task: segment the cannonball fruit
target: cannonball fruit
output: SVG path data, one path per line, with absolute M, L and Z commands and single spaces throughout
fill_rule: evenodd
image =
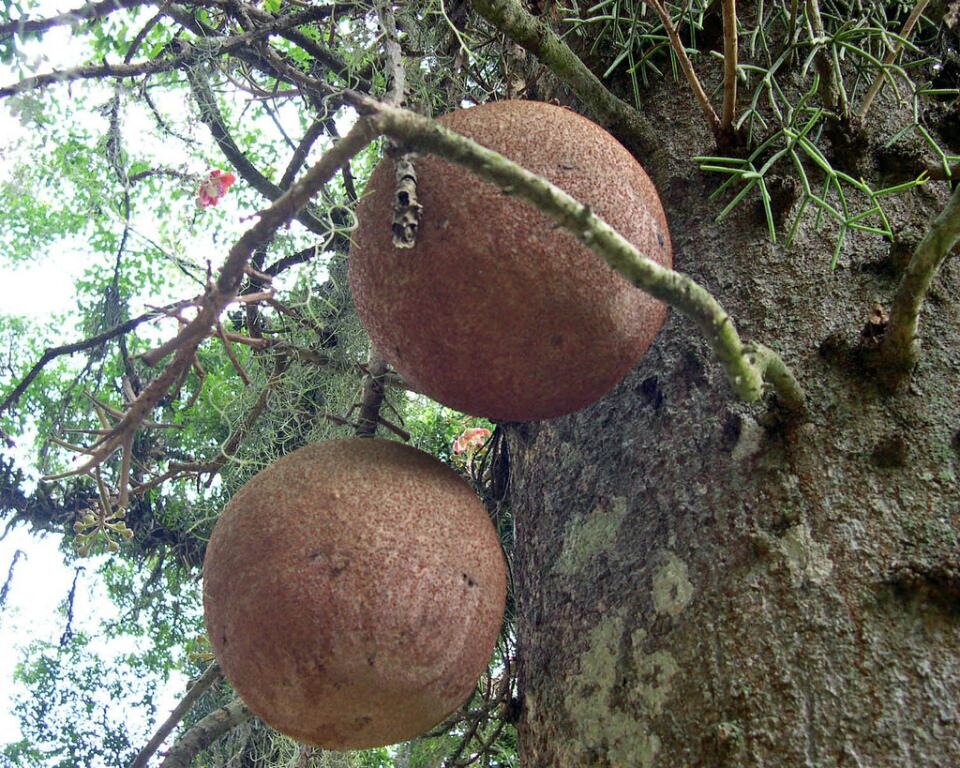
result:
M 426 154 L 414 159 L 422 214 L 414 248 L 395 248 L 391 229 L 396 181 L 393 161 L 387 157 L 376 167 L 358 208 L 359 223 L 352 240 L 349 276 L 359 315 L 375 347 L 414 389 L 460 411 L 500 420 L 526 421 L 553 417 L 580 409 L 602 397 L 640 360 L 664 321 L 666 306 L 626 281 L 571 234 L 529 204 L 476 177 L 466 169 Z M 648 257 L 669 268 L 672 264 L 670 240 L 665 216 L 653 183 L 630 153 L 602 128 L 569 110 L 540 102 L 506 101 L 456 111 L 441 118 L 439 122 L 543 176 L 592 209 Z
M 369 748 L 413 738 L 444 719 L 469 697 L 492 652 L 502 622 L 506 590 L 505 565 L 496 531 L 472 489 L 441 462 L 409 446 L 378 439 L 347 439 L 306 446 L 278 460 L 248 481 L 226 506 L 213 531 L 204 561 L 204 611 L 210 641 L 227 679 L 250 709 L 268 724 L 297 740 L 335 750 Z

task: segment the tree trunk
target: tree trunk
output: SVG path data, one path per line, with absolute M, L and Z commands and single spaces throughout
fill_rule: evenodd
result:
M 715 182 L 700 176 L 691 157 L 715 150 L 689 95 L 679 90 L 650 97 L 652 119 L 663 129 L 664 151 L 641 160 L 656 181 L 670 221 L 677 268 L 703 283 L 728 308 L 744 336 L 774 346 L 796 371 L 810 398 L 809 422 L 787 429 L 768 429 L 764 410 L 736 403 L 719 368 L 693 326 L 674 313 L 635 372 L 602 402 L 567 418 L 508 428 L 516 544 L 514 565 L 523 706 L 521 729 L 522 764 L 531 768 L 697 766 L 960 766 L 960 497 L 957 484 L 960 342 L 960 268 L 948 261 L 924 310 L 922 358 L 908 389 L 886 395 L 849 353 L 876 302 L 888 305 L 898 277 L 890 265 L 891 244 L 874 235 L 849 237 L 837 270 L 829 267 L 836 230 L 809 214 L 791 250 L 769 242 L 758 203 L 717 225 L 717 204 L 706 199 Z M 885 201 L 894 227 L 923 229 L 945 200 L 943 184 Z M 868 153 L 859 159 L 861 172 L 877 177 Z

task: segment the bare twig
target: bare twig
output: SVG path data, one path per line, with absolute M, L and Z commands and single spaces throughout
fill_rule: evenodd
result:
M 174 358 L 168 365 L 140 394 L 109 433 L 84 450 L 91 457 L 79 466 L 55 477 L 60 478 L 87 473 L 98 466 L 123 445 L 126 438 L 140 428 L 149 413 L 171 389 L 175 382 L 180 382 L 194 362 L 196 349 L 212 332 L 221 313 L 237 296 L 249 261 L 255 250 L 271 239 L 276 231 L 290 221 L 316 191 L 334 175 L 346 160 L 353 157 L 377 135 L 369 120 L 360 120 L 346 136 L 326 153 L 306 174 L 268 208 L 262 211 L 256 224 L 245 232 L 231 249 L 216 281 L 200 301 L 197 316 L 184 326 L 176 338 Z
M 0 614 L 1 616 L 8 596 L 9 590 L 13 580 L 15 570 L 19 560 L 25 556 L 24 550 L 17 549 L 14 554 L 8 569 L 7 575 L 0 590 Z
M 721 122 L 710 102 L 695 72 L 677 31 L 668 13 L 660 0 L 649 0 L 659 17 L 669 38 L 673 50 L 678 59 L 685 76 L 695 96 L 714 135 L 718 136 L 721 131 Z M 726 59 L 727 27 L 727 21 L 728 15 L 724 13 L 724 31 L 725 53 Z
M 78 352 L 97 347 L 116 337 L 130 332 L 143 323 L 167 315 L 170 311 L 187 306 L 192 302 L 188 300 L 177 302 L 161 309 L 149 311 L 85 340 L 55 347 L 48 348 L 28 373 L 0 404 L 0 414 L 15 405 L 46 365 L 56 358 L 67 355 L 72 355 Z
M 885 56 L 881 68 L 864 98 L 859 115 L 861 121 L 865 120 L 874 100 L 881 89 L 885 78 L 885 69 L 894 63 L 904 44 L 898 40 Z M 903 40 L 908 39 L 912 32 L 914 27 L 928 4 L 929 0 L 918 0 L 904 24 L 899 36 Z
M 71 82 L 85 79 L 128 78 L 169 71 L 210 55 L 220 56 L 237 51 L 260 39 L 265 38 L 289 27 L 301 25 L 314 18 L 315 14 L 308 10 L 275 18 L 248 32 L 238 35 L 216 39 L 216 46 L 210 51 L 187 44 L 182 44 L 182 49 L 178 54 L 165 58 L 142 61 L 136 63 L 87 65 L 67 70 L 61 70 L 28 77 L 14 84 L 0 88 L 0 98 L 57 83 Z
M 99 2 L 89 3 L 73 10 L 50 17 L 41 19 L 21 18 L 10 21 L 0 25 L 0 39 L 9 35 L 21 35 L 31 33 L 40 33 L 57 26 L 72 24 L 82 21 L 101 18 L 121 9 L 128 9 L 143 5 L 154 4 L 157 0 L 103 0 Z
M 222 673 L 218 663 L 212 662 L 173 710 L 168 718 L 160 726 L 155 733 L 129 766 L 129 768 L 145 768 L 152 756 L 174 729 L 192 708 L 202 694 L 221 678 Z
M 186 74 L 199 109 L 201 119 L 208 128 L 218 146 L 240 176 L 263 196 L 272 201 L 280 197 L 289 186 L 276 185 L 260 172 L 240 149 L 232 137 L 220 111 L 213 93 L 203 74 L 196 68 L 188 68 Z M 311 231 L 323 237 L 333 236 L 330 229 L 326 224 L 307 211 L 302 211 L 297 214 L 297 220 Z
M 727 133 L 731 130 L 735 116 L 737 89 L 738 37 L 736 7 L 736 0 L 723 0 L 722 8 L 723 14 L 724 56 L 724 96 L 720 128 Z
M 196 755 L 231 730 L 251 718 L 252 714 L 239 698 L 209 714 L 188 730 L 184 735 L 166 754 L 160 768 L 189 768 Z
M 918 329 L 920 312 L 930 284 L 954 246 L 960 239 L 960 187 L 958 185 L 944 209 L 933 221 L 924 237 L 916 249 L 903 275 L 894 298 L 887 327 L 880 346 L 880 361 L 891 375 L 894 386 L 908 376 L 919 357 Z

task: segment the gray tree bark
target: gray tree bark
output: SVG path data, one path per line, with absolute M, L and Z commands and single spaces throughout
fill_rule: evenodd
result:
M 836 230 L 809 217 L 790 251 L 769 242 L 758 203 L 719 225 L 713 221 L 719 206 L 706 198 L 715 183 L 699 174 L 691 156 L 713 151 L 712 140 L 686 93 L 665 91 L 647 100 L 665 143 L 657 156 L 640 158 L 658 185 L 670 221 L 677 268 L 704 284 L 729 310 L 746 337 L 774 346 L 797 373 L 811 400 L 809 422 L 789 429 L 769 429 L 765 410 L 738 405 L 693 327 L 673 314 L 638 368 L 608 398 L 577 414 L 537 425 L 510 425 L 511 493 L 516 529 L 514 563 L 523 705 L 520 727 L 523 765 L 529 768 L 741 766 L 960 766 L 960 496 L 957 479 L 960 418 L 960 268 L 949 261 L 937 279 L 922 319 L 922 357 L 909 388 L 890 396 L 849 353 L 876 302 L 888 305 L 897 281 L 889 243 L 874 235 L 850 238 L 836 271 L 829 266 Z M 921 230 L 946 201 L 946 188 L 931 186 L 887 202 L 895 228 Z M 869 152 L 859 162 L 873 172 Z

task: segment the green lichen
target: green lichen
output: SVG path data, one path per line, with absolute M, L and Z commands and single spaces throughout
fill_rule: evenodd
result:
M 813 540 L 809 527 L 803 522 L 788 529 L 780 539 L 780 547 L 795 587 L 807 582 L 821 584 L 828 578 L 833 569 L 833 562 L 829 559 L 827 546 Z
M 611 768 L 651 768 L 661 747 L 660 738 L 650 730 L 650 720 L 661 714 L 671 692 L 671 681 L 680 668 L 672 655 L 661 648 L 645 654 L 641 647 L 647 633 L 641 628 L 632 633 L 632 654 L 626 656 L 622 647 L 626 623 L 623 614 L 619 614 L 602 620 L 587 637 L 587 649 L 580 659 L 579 670 L 566 689 L 564 702 L 574 726 L 564 750 L 572 756 L 568 762 L 573 765 L 591 765 L 591 754 L 604 754 Z M 615 702 L 613 694 L 622 676 L 635 680 L 635 684 L 626 689 L 625 697 Z M 632 666 L 633 674 L 627 674 Z
M 653 595 L 654 608 L 658 613 L 673 616 L 679 615 L 693 599 L 693 586 L 689 579 L 687 565 L 672 552 L 667 552 L 663 555 L 665 562 L 656 572 L 653 577 Z
M 622 522 L 628 511 L 628 504 L 624 497 L 614 497 L 608 507 L 598 505 L 585 519 L 574 519 L 567 523 L 563 539 L 563 548 L 555 570 L 561 575 L 571 577 L 582 574 L 583 570 L 595 556 L 610 549 L 614 545 Z
M 586 652 L 581 656 L 579 673 L 572 679 L 565 695 L 565 705 L 574 723 L 574 731 L 567 746 L 568 750 L 581 756 L 577 763 L 586 765 L 586 755 L 592 752 L 605 753 L 612 768 L 650 768 L 659 749 L 660 742 L 657 736 L 646 732 L 645 723 L 633 716 L 611 706 L 611 696 L 618 674 L 621 640 L 624 629 L 624 619 L 620 614 L 601 621 L 588 636 Z
M 649 654 L 640 654 L 635 657 L 638 681 L 635 690 L 640 700 L 646 707 L 650 715 L 658 715 L 662 712 L 663 706 L 670 693 L 672 677 L 679 671 L 679 667 L 673 656 L 668 652 L 662 649 Z

